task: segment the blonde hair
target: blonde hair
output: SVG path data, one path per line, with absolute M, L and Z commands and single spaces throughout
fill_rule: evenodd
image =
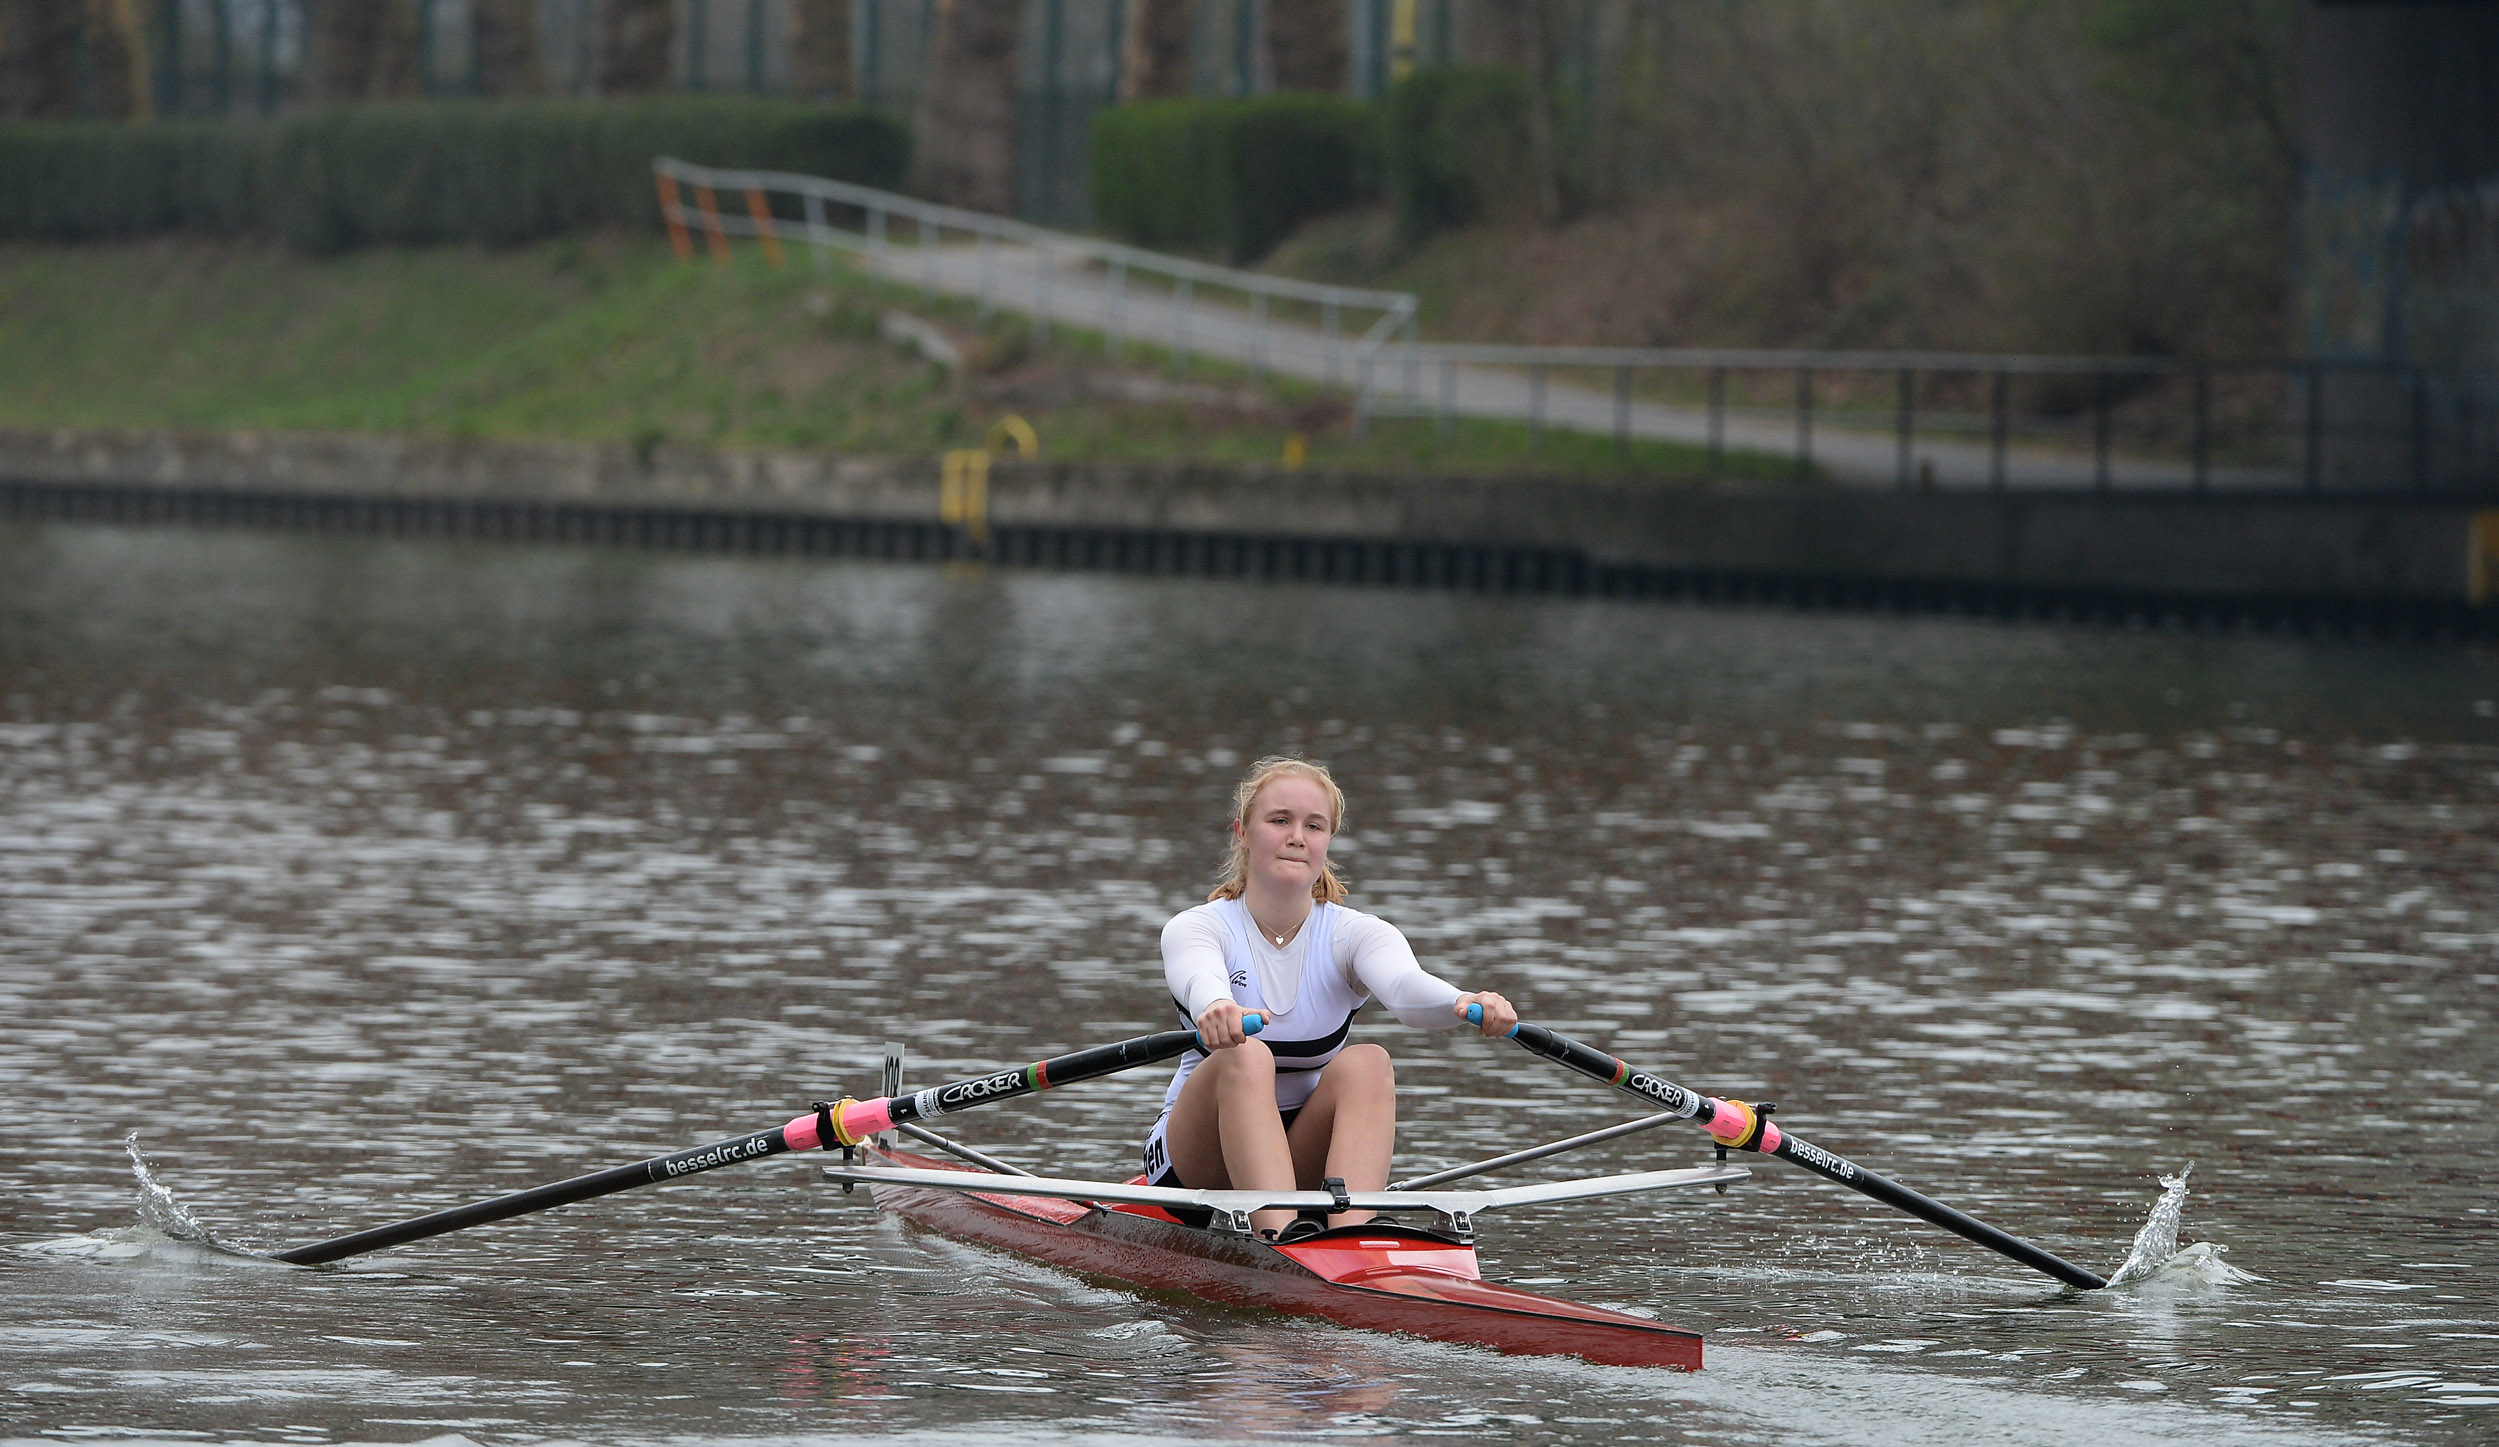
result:
M 1324 766 L 1291 757 L 1271 756 L 1258 759 L 1236 787 L 1233 803 L 1233 835 L 1223 869 L 1223 879 L 1209 895 L 1209 901 L 1239 897 L 1245 892 L 1248 875 L 1248 860 L 1244 832 L 1258 794 L 1271 782 L 1293 776 L 1319 784 L 1329 799 L 1331 836 L 1341 827 L 1345 809 L 1345 796 Z M 1314 901 L 1341 904 L 1350 893 L 1331 863 L 1323 867 L 1311 890 Z

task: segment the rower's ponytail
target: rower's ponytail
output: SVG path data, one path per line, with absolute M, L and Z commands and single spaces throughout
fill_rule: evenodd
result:
M 1243 834 L 1258 795 L 1270 782 L 1286 777 L 1303 777 L 1321 786 L 1330 801 L 1330 836 L 1340 830 L 1345 810 L 1345 796 L 1324 766 L 1291 757 L 1271 756 L 1256 761 L 1235 789 L 1232 818 L 1234 827 L 1221 881 L 1209 895 L 1209 901 L 1241 897 L 1247 886 L 1248 859 Z M 1324 903 L 1342 903 L 1350 893 L 1331 864 L 1324 866 L 1311 891 L 1314 900 Z

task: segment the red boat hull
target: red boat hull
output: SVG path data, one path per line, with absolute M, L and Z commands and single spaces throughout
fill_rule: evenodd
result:
M 1207 1300 L 1325 1319 L 1342 1325 L 1483 1346 L 1514 1354 L 1570 1356 L 1604 1364 L 1700 1369 L 1701 1335 L 1623 1313 L 1561 1301 L 1480 1279 L 1473 1247 L 1430 1233 L 1375 1222 L 1280 1246 L 1185 1226 L 1149 1206 L 1106 1209 L 1057 1199 L 880 1185 L 871 1188 L 879 1206 L 945 1235 L 1000 1248 L 1062 1268 L 1154 1289 L 1180 1290 Z M 927 1169 L 952 1169 L 951 1163 L 870 1148 L 871 1163 Z

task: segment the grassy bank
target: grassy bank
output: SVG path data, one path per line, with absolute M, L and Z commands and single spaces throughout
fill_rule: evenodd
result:
M 495 251 L 467 247 L 375 249 L 315 260 L 263 245 L 192 240 L 0 248 L 0 425 L 320 430 L 808 448 L 902 456 L 976 443 L 1008 411 L 1034 423 L 1048 457 L 1274 462 L 1299 435 L 1312 466 L 1699 477 L 1706 459 L 1694 448 L 1646 442 L 1619 453 L 1610 440 L 1494 423 L 1463 423 L 1444 438 L 1422 423 L 1385 424 L 1358 438 L 1344 398 L 1288 383 L 1257 387 L 1212 365 L 1175 378 L 1150 355 L 1117 367 L 1102 359 L 1099 339 L 1063 331 L 1041 346 L 1018 319 L 979 323 L 968 303 L 943 302 L 838 267 L 819 276 L 800 259 L 778 271 L 744 248 L 727 267 L 677 264 L 659 239 L 608 234 Z M 952 372 L 880 334 L 882 318 L 897 308 L 945 329 L 971 360 Z

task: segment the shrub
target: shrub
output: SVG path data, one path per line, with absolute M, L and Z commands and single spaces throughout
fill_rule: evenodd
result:
M 250 229 L 259 213 L 261 168 L 269 129 L 255 124 L 178 123 L 142 126 L 74 123 L 0 125 L 0 237 L 81 240 L 180 229 L 224 234 Z
M 1403 236 L 1414 241 L 1436 230 L 1499 215 L 1534 211 L 1537 206 L 1534 156 L 1529 121 L 1532 100 L 1528 79 L 1518 72 L 1490 67 L 1450 66 L 1417 70 L 1396 84 L 1388 100 L 1383 149 L 1387 186 Z
M 671 97 L 627 102 L 525 101 L 415 102 L 330 109 L 276 122 L 191 122 L 127 125 L 21 125 L 0 127 L 0 237 L 75 240 L 172 230 L 265 232 L 316 253 L 367 244 L 467 241 L 502 244 L 599 225 L 650 226 L 657 218 L 649 160 L 662 153 L 701 163 L 797 171 L 883 186 L 897 184 L 907 163 L 908 136 L 900 124 L 876 112 L 760 98 Z
M 1091 139 L 1090 170 L 1094 219 L 1105 231 L 1142 246 L 1219 251 L 1238 262 L 1261 256 L 1304 220 L 1353 205 L 1378 193 L 1377 118 L 1372 106 L 1338 96 L 1293 93 L 1232 100 L 1167 100 L 1117 107 L 1096 117 Z

